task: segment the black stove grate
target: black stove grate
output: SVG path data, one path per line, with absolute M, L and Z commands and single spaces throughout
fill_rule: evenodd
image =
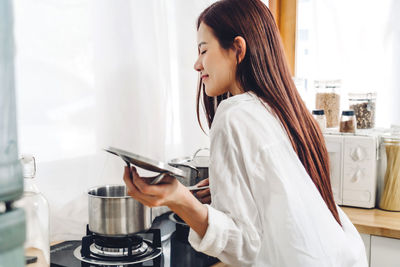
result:
M 90 231 L 87 224 L 86 233 L 88 234 L 82 238 L 82 243 L 80 253 L 83 258 L 102 261 L 115 262 L 128 262 L 139 261 L 156 253 L 155 248 L 161 248 L 161 236 L 160 229 L 150 229 L 146 231 L 135 233 L 136 234 L 120 237 L 113 237 L 100 235 Z M 125 251 L 127 254 L 119 256 L 117 255 L 110 256 L 97 253 L 91 250 L 93 243 L 102 249 L 121 249 L 121 251 Z M 152 240 L 144 240 L 144 237 L 147 238 Z M 141 250 L 144 245 L 146 249 Z M 131 254 L 135 250 L 134 256 Z M 160 260 L 155 259 L 157 263 Z

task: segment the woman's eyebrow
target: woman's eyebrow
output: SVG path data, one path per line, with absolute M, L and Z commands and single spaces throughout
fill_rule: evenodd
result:
M 198 49 L 200 49 L 201 45 L 208 44 L 205 42 L 200 42 L 198 45 Z

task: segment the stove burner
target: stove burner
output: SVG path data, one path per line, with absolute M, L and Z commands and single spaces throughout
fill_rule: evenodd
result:
M 92 232 L 87 228 L 87 236 L 82 238 L 82 245 L 76 248 L 73 253 L 75 257 L 81 261 L 92 264 L 97 264 L 111 266 L 122 266 L 139 263 L 154 259 L 161 255 L 162 251 L 161 244 L 161 235 L 159 229 L 151 229 L 146 232 L 143 232 L 133 235 L 118 237 L 103 236 Z M 150 235 L 152 235 L 152 241 L 146 240 L 146 235 Z
M 122 248 L 118 248 L 102 247 L 96 244 L 93 244 L 90 246 L 90 250 L 93 254 L 102 256 L 113 257 L 118 257 L 129 256 L 128 249 L 130 248 L 126 247 Z M 137 256 L 142 254 L 146 252 L 148 248 L 148 247 L 147 243 L 143 242 L 142 243 L 142 244 L 134 248 L 132 246 L 131 255 L 133 256 Z
M 141 236 L 137 235 L 133 235 L 118 237 L 114 237 L 98 235 L 93 233 L 89 231 L 90 232 L 86 235 L 94 235 L 94 243 L 100 247 L 115 248 L 120 248 L 125 247 L 132 246 L 132 248 L 139 248 L 143 243 L 143 239 Z

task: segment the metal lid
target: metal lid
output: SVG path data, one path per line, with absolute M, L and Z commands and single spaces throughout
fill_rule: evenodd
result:
M 400 145 L 400 135 L 394 134 L 387 134 L 383 136 L 383 142 L 387 145 Z
M 374 100 L 376 99 L 377 93 L 375 92 L 371 92 L 369 93 L 349 93 L 348 96 L 349 100 L 359 101 Z
M 163 162 L 162 162 L 144 157 L 124 150 L 112 147 L 108 147 L 108 148 L 104 150 L 110 153 L 118 156 L 122 158 L 126 162 L 149 171 L 161 173 L 168 173 L 174 176 L 178 176 L 184 178 L 188 178 L 185 172 L 177 168 L 175 168 Z

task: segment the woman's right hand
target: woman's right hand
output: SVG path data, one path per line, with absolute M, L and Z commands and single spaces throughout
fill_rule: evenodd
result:
M 194 195 L 198 198 L 201 203 L 206 204 L 210 204 L 211 202 L 211 197 L 210 188 L 206 188 L 208 189 L 200 190 L 194 193 Z M 201 187 L 201 186 L 205 186 L 209 185 L 209 178 L 207 178 L 203 180 L 196 184 L 196 186 Z

